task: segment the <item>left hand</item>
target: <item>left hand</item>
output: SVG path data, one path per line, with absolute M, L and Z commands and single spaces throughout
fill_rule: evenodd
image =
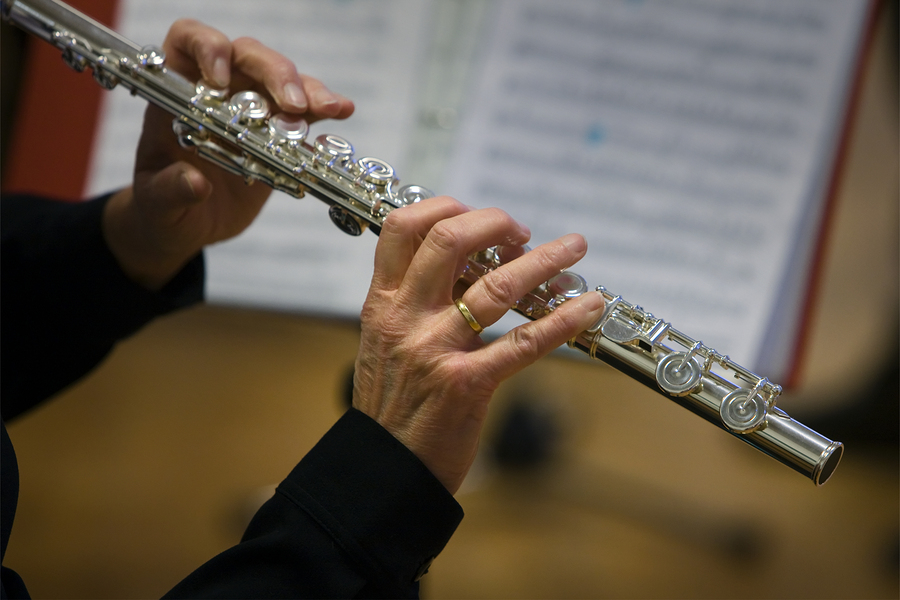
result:
M 149 289 L 159 289 L 206 245 L 230 238 L 242 232 L 257 216 L 272 190 L 263 184 L 248 186 L 240 178 L 182 149 L 171 130 L 172 115 L 151 104 L 146 110 L 142 134 L 137 151 L 133 185 L 113 196 L 107 204 L 103 225 L 107 243 L 127 275 Z M 222 33 L 194 20 L 179 20 L 172 25 L 163 45 L 167 67 L 194 81 L 204 80 L 219 88 L 229 87 L 231 91 L 254 90 L 266 96 L 274 110 L 303 115 L 309 123 L 324 118 L 345 119 L 353 113 L 354 106 L 351 101 L 329 90 L 318 80 L 298 73 L 289 59 L 251 38 L 241 38 L 232 42 Z

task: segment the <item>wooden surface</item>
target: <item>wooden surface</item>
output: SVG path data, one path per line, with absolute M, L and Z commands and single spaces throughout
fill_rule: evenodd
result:
M 858 432 L 833 480 L 821 488 L 602 364 L 550 357 L 507 383 L 496 396 L 484 446 L 489 451 L 509 408 L 524 400 L 554 428 L 555 450 L 539 468 L 514 471 L 498 467 L 486 451 L 458 497 L 467 513 L 464 522 L 423 583 L 423 596 L 435 598 L 898 598 L 898 480 L 896 444 L 870 444 Z M 237 541 L 252 511 L 342 412 L 344 379 L 356 353 L 358 325 L 222 307 L 199 307 L 157 322 L 121 346 L 99 370 L 49 404 L 9 427 L 19 458 L 22 482 L 19 510 L 6 562 L 22 574 L 36 598 L 125 598 L 158 596 L 211 555 Z M 887 27 L 880 28 L 866 75 L 833 224 L 801 387 L 778 404 L 788 410 L 829 419 L 850 409 L 866 415 L 878 401 L 859 392 L 884 370 L 898 337 L 898 181 L 896 55 Z

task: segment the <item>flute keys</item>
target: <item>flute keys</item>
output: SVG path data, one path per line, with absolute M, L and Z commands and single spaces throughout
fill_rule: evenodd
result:
M 382 189 L 394 179 L 394 170 L 392 166 L 386 162 L 380 159 L 371 157 L 364 157 L 357 160 L 357 165 L 360 171 L 359 179 L 366 182 L 374 185 L 380 189 Z
M 550 279 L 547 283 L 547 289 L 553 295 L 555 299 L 560 300 L 572 298 L 579 296 L 588 290 L 588 285 L 583 277 L 575 273 L 567 271 L 563 271 Z
M 398 201 L 403 205 L 407 205 L 419 202 L 424 199 L 430 198 L 434 196 L 434 193 L 430 190 L 422 186 L 416 185 L 405 185 L 397 192 L 396 199 Z
M 352 159 L 354 152 L 353 146 L 345 139 L 339 136 L 332 134 L 322 134 L 317 137 L 314 142 L 314 147 L 317 153 L 317 158 L 321 160 L 329 166 L 342 165 Z
M 739 433 L 747 433 L 761 429 L 765 426 L 768 412 L 768 403 L 754 390 L 738 389 L 725 396 L 720 407 L 720 416 L 722 421 L 729 430 Z
M 702 367 L 698 360 L 690 352 L 672 352 L 659 361 L 655 374 L 659 387 L 673 396 L 685 396 L 698 389 L 701 383 Z
M 268 122 L 268 128 L 273 140 L 277 143 L 287 142 L 290 143 L 298 143 L 302 141 L 307 137 L 309 130 L 308 123 L 302 117 L 291 116 L 281 113 L 270 118 Z
M 268 102 L 259 93 L 251 91 L 236 92 L 229 101 L 229 108 L 234 116 L 231 124 L 254 125 L 261 124 L 269 115 L 269 111 Z
M 137 58 L 140 65 L 151 70 L 161 70 L 165 64 L 166 56 L 163 50 L 157 46 L 153 45 L 149 45 L 143 47 Z
M 193 124 L 185 120 L 177 118 L 172 121 L 172 127 L 178 142 L 181 147 L 187 149 L 192 149 L 198 145 L 198 140 L 206 138 L 205 131 L 203 131 Z

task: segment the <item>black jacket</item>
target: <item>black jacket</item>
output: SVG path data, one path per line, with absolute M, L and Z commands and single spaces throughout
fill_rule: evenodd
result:
M 172 589 L 166 596 L 252 598 L 283 597 L 416 597 L 419 578 L 447 542 L 463 516 L 460 506 L 418 459 L 384 429 L 362 413 L 350 409 L 278 486 L 275 495 L 257 512 L 240 543 L 208 561 Z M 2 416 L 2 557 L 11 534 L 18 493 L 18 465 L 4 422 L 43 402 L 93 369 L 118 342 L 158 316 L 203 300 L 203 259 L 198 255 L 160 293 L 151 293 L 131 282 L 121 271 L 103 240 L 100 224 L 105 199 L 82 203 L 64 203 L 29 197 L 5 197 L 2 202 L 2 241 L 0 277 L 0 335 L 2 346 L 0 385 Z M 3 565 L 1 597 L 27 597 L 27 589 L 16 573 Z

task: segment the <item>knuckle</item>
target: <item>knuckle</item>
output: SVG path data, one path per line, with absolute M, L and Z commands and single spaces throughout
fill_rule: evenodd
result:
M 542 356 L 543 340 L 537 327 L 530 327 L 526 325 L 517 327 L 510 332 L 510 336 L 511 346 L 519 358 L 519 362 L 525 364 L 529 364 L 535 361 Z
M 512 222 L 513 220 L 511 216 L 505 211 L 499 208 L 495 207 L 487 207 L 489 208 L 482 209 L 488 218 L 503 221 L 507 221 Z
M 189 29 L 194 28 L 200 25 L 199 21 L 189 18 L 181 18 L 173 22 L 173 23 L 169 30 L 169 36 L 175 35 Z
M 297 73 L 296 68 L 293 62 L 284 56 L 277 54 L 271 62 L 267 70 L 268 75 L 274 80 L 278 82 L 285 82 L 293 80 Z
M 236 51 L 246 51 L 252 49 L 259 48 L 262 44 L 257 39 L 250 37 L 246 36 L 242 36 L 234 40 L 232 44 Z
M 409 220 L 409 217 L 401 210 L 392 210 L 385 219 L 381 226 L 382 231 L 387 230 L 399 230 L 403 228 L 403 224 Z
M 449 251 L 453 251 L 460 247 L 462 240 L 461 231 L 456 227 L 446 220 L 441 221 L 434 225 L 426 237 L 426 242 L 438 250 L 444 252 Z
M 453 197 L 444 195 L 446 196 L 438 196 L 432 200 L 436 203 L 438 202 L 447 204 L 452 210 L 454 214 L 466 213 L 469 209 L 465 204 Z
M 482 390 L 489 387 L 489 383 L 484 380 L 485 374 L 483 369 L 478 369 L 462 355 L 452 359 L 442 361 L 439 372 L 441 379 L 449 389 L 453 391 L 453 396 L 464 398 L 471 396 L 472 390 Z
M 508 271 L 501 269 L 497 269 L 481 279 L 483 283 L 483 289 L 491 301 L 507 307 L 511 306 L 519 297 L 516 281 Z
M 411 215 L 402 210 L 393 210 L 388 215 L 382 224 L 382 232 L 392 234 L 402 234 L 410 228 L 413 220 Z
M 403 341 L 410 334 L 402 324 L 406 323 L 406 314 L 396 314 L 400 312 L 396 307 L 390 306 L 385 307 L 381 298 L 371 298 L 366 300 L 360 313 L 360 323 L 363 330 L 376 334 L 380 347 L 398 349 Z
M 558 269 L 568 264 L 570 256 L 567 247 L 563 244 L 559 242 L 553 242 L 541 246 L 538 252 L 534 253 L 541 267 L 548 270 L 553 269 Z

